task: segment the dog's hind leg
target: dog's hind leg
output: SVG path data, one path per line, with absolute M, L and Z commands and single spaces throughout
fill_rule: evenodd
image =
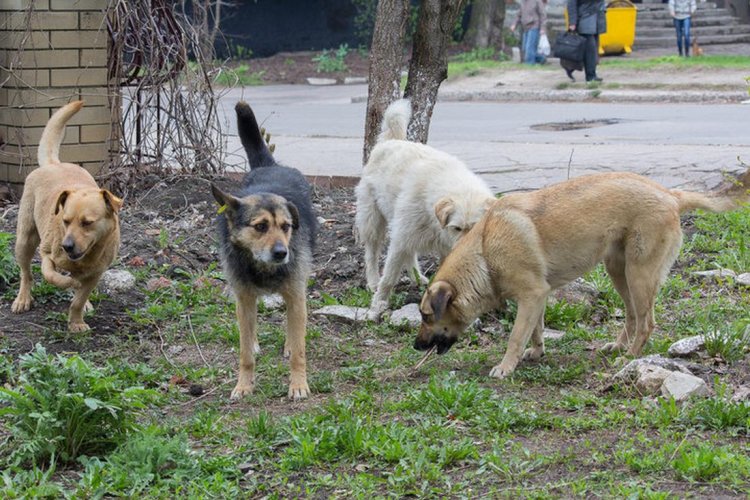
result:
M 636 313 L 633 304 L 627 278 L 625 272 L 625 258 L 621 247 L 612 252 L 605 258 L 605 267 L 612 281 L 614 287 L 623 300 L 626 311 L 626 322 L 615 341 L 606 344 L 600 349 L 604 352 L 618 352 L 627 349 L 635 337 L 636 329 Z
M 290 353 L 290 381 L 288 395 L 289 399 L 303 399 L 309 397 L 309 389 L 306 374 L 306 348 L 305 343 L 307 316 L 305 286 L 298 287 L 292 286 L 282 291 L 287 310 L 287 334 L 285 347 Z
M 500 364 L 492 368 L 489 376 L 501 379 L 506 377 L 512 373 L 520 361 L 525 347 L 535 330 L 539 327 L 540 321 L 543 317 L 548 290 L 540 290 L 536 292 L 530 292 L 518 300 L 518 312 L 509 340 L 507 350 Z
M 376 204 L 374 195 L 367 185 L 360 184 L 357 188 L 357 209 L 355 219 L 355 236 L 364 247 L 365 253 L 365 264 L 367 285 L 370 290 L 376 291 L 380 277 L 379 272 L 379 260 L 383 242 L 386 236 L 386 221 Z
M 39 246 L 40 238 L 36 227 L 31 223 L 24 221 L 19 217 L 17 232 L 15 249 L 16 261 L 20 269 L 20 275 L 21 279 L 18 293 L 11 307 L 12 313 L 21 313 L 30 309 L 32 302 L 31 290 L 33 286 L 33 278 L 31 268 L 31 263 L 37 247 Z
M 682 235 L 678 219 L 674 225 L 668 224 L 676 229 L 670 233 L 669 229 L 663 229 L 659 237 L 662 242 L 648 254 L 641 256 L 637 261 L 629 260 L 626 269 L 626 276 L 636 317 L 636 330 L 633 342 L 628 350 L 629 355 L 640 355 L 645 344 L 654 330 L 655 325 L 654 316 L 654 303 L 659 289 L 678 254 L 682 239 Z
M 253 392 L 255 383 L 255 346 L 257 342 L 257 294 L 253 291 L 243 288 L 235 288 L 236 304 L 236 313 L 240 335 L 240 356 L 238 382 L 230 395 L 231 399 L 238 399 Z

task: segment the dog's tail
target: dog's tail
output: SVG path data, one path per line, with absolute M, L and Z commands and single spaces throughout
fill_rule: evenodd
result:
M 697 209 L 701 209 L 713 212 L 720 212 L 729 211 L 738 208 L 743 204 L 750 202 L 750 168 L 733 180 L 729 186 L 711 193 L 704 194 L 695 192 L 676 190 L 671 190 L 671 192 L 678 200 L 680 212 L 685 212 Z
M 60 163 L 59 156 L 59 149 L 63 139 L 66 124 L 84 105 L 84 101 L 73 101 L 57 110 L 48 121 L 43 131 L 38 148 L 38 162 L 39 166 L 44 166 L 56 163 Z
M 396 139 L 397 140 L 406 140 L 407 134 L 407 129 L 411 116 L 411 104 L 409 99 L 400 99 L 390 104 L 384 112 L 383 120 L 381 126 L 381 133 L 379 134 L 377 142 Z
M 255 116 L 249 105 L 243 101 L 239 101 L 235 107 L 237 118 L 239 137 L 244 148 L 251 168 L 277 165 L 262 135 Z

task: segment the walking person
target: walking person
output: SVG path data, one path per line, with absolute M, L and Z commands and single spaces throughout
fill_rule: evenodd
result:
M 690 52 L 691 42 L 690 38 L 691 18 L 692 14 L 697 10 L 697 4 L 696 0 L 669 0 L 668 5 L 669 11 L 673 21 L 676 30 L 678 51 L 680 56 L 690 57 Z
M 605 0 L 568 0 L 567 6 L 569 27 L 569 31 L 576 31 L 586 39 L 583 63 L 587 82 L 601 82 L 602 78 L 598 77 L 596 71 L 598 59 L 599 35 L 606 32 L 606 9 Z
M 511 26 L 511 31 L 515 31 L 516 27 L 520 23 L 523 31 L 522 42 L 523 62 L 527 64 L 542 64 L 546 62 L 546 57 L 538 53 L 538 48 L 540 36 L 546 33 L 546 0 L 521 0 L 520 6 L 517 17 Z

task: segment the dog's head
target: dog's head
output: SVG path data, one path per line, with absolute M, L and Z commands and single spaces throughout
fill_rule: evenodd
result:
M 435 214 L 442 228 L 444 233 L 453 245 L 463 236 L 479 221 L 486 211 L 493 200 L 492 198 L 480 199 L 475 197 L 471 197 L 461 200 L 451 196 L 446 196 L 437 201 L 434 207 Z
M 64 235 L 61 241 L 61 246 L 70 260 L 77 261 L 81 259 L 102 239 L 110 234 L 118 226 L 117 215 L 122 205 L 122 200 L 106 190 L 95 188 L 62 191 L 58 196 L 54 211 L 55 215 L 60 218 L 64 228 Z
M 299 227 L 299 214 L 295 205 L 281 196 L 265 193 L 238 198 L 223 192 L 212 183 L 212 192 L 220 206 L 225 207 L 224 214 L 226 219 L 229 238 L 232 244 L 251 254 L 254 260 L 265 265 L 281 265 L 289 262 L 289 247 L 293 231 Z
M 455 306 L 457 291 L 451 284 L 445 281 L 437 281 L 429 286 L 422 299 L 420 306 L 422 321 L 419 332 L 413 347 L 418 350 L 427 350 L 436 345 L 438 354 L 442 354 L 448 351 L 468 325 L 463 320 L 458 310 Z

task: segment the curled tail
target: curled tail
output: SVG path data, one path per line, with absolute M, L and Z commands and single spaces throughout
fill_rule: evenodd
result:
M 59 156 L 59 148 L 64 136 L 65 128 L 66 124 L 70 119 L 74 115 L 83 107 L 84 101 L 73 101 L 57 110 L 48 121 L 43 131 L 38 148 L 38 160 L 39 166 L 44 166 L 56 163 L 60 163 Z
M 390 104 L 384 112 L 383 120 L 381 126 L 381 131 L 378 137 L 377 142 L 396 139 L 397 140 L 406 140 L 408 123 L 411 117 L 411 107 L 410 100 L 406 99 L 400 99 Z
M 246 152 L 250 168 L 277 165 L 262 135 L 255 116 L 249 105 L 243 101 L 239 101 L 235 107 L 237 117 L 238 131 L 241 142 Z
M 697 209 L 702 209 L 713 212 L 721 212 L 733 210 L 738 208 L 744 203 L 750 202 L 750 168 L 734 180 L 728 187 L 718 190 L 714 192 L 705 194 L 687 191 L 675 190 L 669 191 L 678 199 L 679 207 L 681 213 Z

